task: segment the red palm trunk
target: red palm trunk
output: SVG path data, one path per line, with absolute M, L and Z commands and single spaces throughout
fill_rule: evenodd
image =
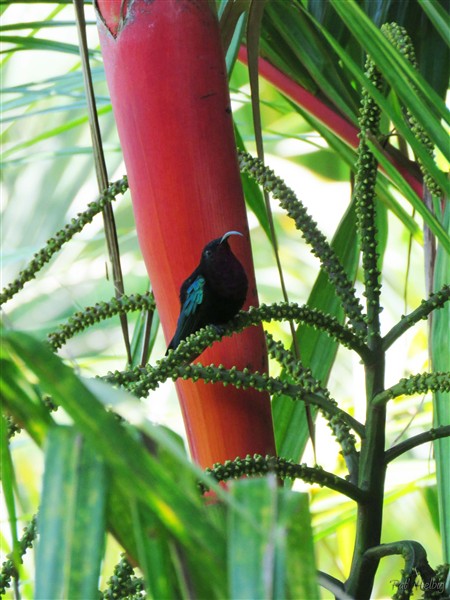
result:
M 236 156 L 225 67 L 215 12 L 209 0 L 136 0 L 120 19 L 120 0 L 98 0 L 100 38 L 109 88 L 128 174 L 139 241 L 150 278 L 166 340 L 173 336 L 179 311 L 178 293 L 181 283 L 196 268 L 204 244 L 230 230 L 240 230 L 246 238 L 234 238 L 230 245 L 243 264 L 249 277 L 248 306 L 258 304 L 246 214 Z M 192 455 L 203 467 L 250 453 L 275 453 L 269 396 L 258 392 L 180 380 L 177 387 Z M 268 366 L 262 327 L 255 327 L 213 346 L 201 356 L 202 364 L 212 363 L 264 371 Z

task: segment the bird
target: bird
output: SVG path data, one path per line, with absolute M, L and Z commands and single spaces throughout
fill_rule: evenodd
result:
M 243 266 L 233 253 L 229 245 L 228 238 L 233 235 L 243 235 L 237 231 L 229 231 L 220 237 L 211 241 L 204 247 L 199 264 L 193 272 L 183 283 L 180 289 L 180 312 L 175 333 L 167 348 L 166 356 L 170 349 L 176 349 L 180 342 L 206 325 L 214 325 L 219 329 L 231 319 L 242 307 L 246 299 L 248 287 L 248 280 Z

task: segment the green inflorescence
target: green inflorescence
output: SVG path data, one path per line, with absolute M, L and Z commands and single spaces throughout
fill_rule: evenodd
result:
M 193 364 L 187 364 L 180 359 L 186 356 L 188 360 L 191 355 L 182 353 L 183 349 L 179 350 L 180 346 L 176 351 L 157 363 L 156 367 L 149 366 L 120 372 L 109 373 L 104 379 L 112 383 L 123 386 L 139 397 L 144 397 L 152 390 L 156 389 L 160 384 L 170 378 L 175 381 L 180 378 L 185 380 L 189 379 L 195 382 L 201 379 L 206 383 L 221 383 L 225 386 L 232 385 L 239 389 L 246 389 L 251 388 L 271 394 L 285 394 L 294 400 L 317 406 L 323 413 L 325 417 L 338 415 L 360 435 L 364 435 L 364 429 L 361 424 L 339 408 L 336 402 L 320 393 L 316 393 L 298 384 L 294 384 L 271 377 L 267 373 L 253 372 L 246 368 L 239 370 L 235 367 L 227 369 L 222 365 L 214 365 L 204 366 L 199 363 Z
M 280 321 L 291 321 L 308 325 L 316 329 L 324 332 L 344 346 L 354 350 L 363 357 L 367 354 L 367 349 L 363 342 L 363 336 L 361 332 L 356 333 L 347 327 L 340 324 L 336 318 L 317 309 L 304 305 L 283 302 L 257 307 L 250 307 L 247 312 L 242 311 L 226 325 L 220 333 L 216 329 L 209 327 L 204 328 L 186 340 L 181 347 L 192 356 L 197 356 L 209 345 L 225 336 L 231 335 L 239 332 L 250 326 L 263 322 Z
M 283 180 L 276 176 L 273 171 L 264 165 L 262 161 L 245 152 L 239 151 L 238 154 L 241 171 L 249 174 L 260 185 L 275 198 L 280 201 L 280 205 L 294 221 L 307 243 L 311 246 L 313 254 L 318 257 L 324 270 L 335 287 L 337 294 L 342 301 L 344 310 L 353 326 L 359 332 L 365 332 L 366 326 L 363 316 L 363 310 L 355 294 L 355 290 L 335 253 L 320 230 L 303 205 L 297 198 L 292 190 L 286 186 Z
M 446 284 L 439 290 L 431 294 L 427 300 L 423 299 L 418 307 L 413 311 L 407 315 L 403 315 L 398 323 L 386 335 L 383 340 L 383 349 L 385 350 L 389 348 L 392 343 L 411 327 L 421 320 L 427 319 L 431 312 L 442 308 L 450 299 L 450 285 Z
M 87 209 L 81 213 L 62 229 L 56 233 L 54 237 L 50 238 L 42 249 L 38 251 L 25 269 L 21 271 L 16 279 L 4 288 L 0 294 L 0 306 L 12 298 L 15 294 L 21 290 L 28 281 L 32 280 L 40 269 L 48 263 L 55 253 L 77 233 L 81 231 L 86 224 L 90 223 L 97 214 L 101 212 L 105 205 L 115 200 L 116 196 L 125 192 L 128 188 L 128 183 L 127 176 L 113 183 L 99 196 L 98 200 L 89 204 Z
M 106 590 L 99 594 L 100 600 L 121 600 L 126 598 L 128 600 L 139 600 L 145 598 L 144 578 L 136 577 L 133 568 L 127 559 L 125 554 L 122 554 L 120 562 L 115 566 L 113 574 L 108 580 Z
M 60 325 L 58 330 L 48 334 L 48 341 L 54 350 L 61 348 L 71 337 L 94 324 L 118 314 L 122 314 L 138 310 L 155 310 L 155 304 L 153 294 L 147 293 L 142 295 L 138 294 L 113 298 L 107 302 L 100 302 L 91 307 L 87 307 L 81 311 L 78 312 L 68 319 L 67 323 Z
M 14 420 L 10 415 L 5 415 L 5 417 L 7 425 L 7 435 L 8 439 L 11 439 L 15 434 L 20 432 L 21 428 Z
M 379 138 L 379 126 L 381 111 L 366 89 L 363 87 L 361 106 L 359 118 L 360 134 L 360 141 L 358 149 L 358 158 L 356 166 L 355 191 L 355 204 L 358 228 L 361 240 L 362 261 L 364 273 L 365 293 L 367 304 L 367 320 L 369 336 L 373 336 L 379 333 L 380 292 L 381 288 L 380 281 L 381 275 L 378 268 L 376 216 L 376 197 L 375 190 L 378 166 L 376 159 L 370 151 L 366 141 L 369 134 Z M 381 75 L 369 57 L 366 61 L 366 76 L 377 89 L 382 90 L 383 82 Z
M 394 22 L 385 24 L 380 28 L 383 33 L 390 42 L 409 62 L 417 71 L 418 65 L 414 48 L 412 41 L 405 28 Z M 430 156 L 434 157 L 434 146 L 429 136 L 408 109 L 406 109 L 406 119 L 409 126 L 416 139 L 421 142 Z M 421 170 L 426 185 L 431 194 L 440 197 L 444 194 L 440 187 L 434 180 L 428 172 L 419 157 L 417 161 Z M 417 90 L 411 88 L 411 93 L 417 93 Z
M 322 395 L 333 403 L 337 404 L 331 397 L 327 388 L 323 387 L 319 381 L 313 376 L 311 370 L 303 366 L 290 351 L 285 348 L 281 342 L 275 341 L 270 334 L 266 334 L 269 355 L 279 362 L 286 370 L 288 374 L 292 377 L 293 381 L 312 393 L 318 394 Z M 331 414 L 323 410 L 324 415 L 335 437 L 342 449 L 342 453 L 349 467 L 350 472 L 358 463 L 358 453 L 356 449 L 356 439 L 352 432 L 347 422 L 338 414 Z
M 11 555 L 8 555 L 5 561 L 3 562 L 0 574 L 0 596 L 4 595 L 10 586 L 11 580 L 13 577 L 17 577 L 17 571 Z M 36 537 L 37 529 L 37 517 L 35 514 L 29 524 L 24 529 L 23 537 L 19 541 L 20 555 L 21 559 L 28 549 L 31 548 Z
M 346 327 L 341 325 L 335 318 L 320 311 L 306 306 L 300 306 L 293 303 L 275 303 L 271 305 L 263 305 L 257 308 L 252 307 L 246 312 L 241 312 L 227 324 L 221 332 L 211 326 L 207 326 L 180 343 L 175 351 L 170 351 L 167 357 L 157 362 L 155 367 L 149 366 L 144 368 L 138 367 L 124 371 L 116 371 L 107 375 L 106 380 L 119 385 L 123 385 L 138 395 L 147 395 L 150 390 L 157 388 L 159 384 L 169 378 L 177 379 L 179 366 L 188 363 L 201 353 L 205 348 L 226 335 L 232 335 L 260 322 L 290 320 L 307 324 L 324 331 L 344 345 L 358 352 L 361 356 L 365 356 L 367 350 L 362 341 L 362 334 L 356 334 Z
M 244 458 L 237 457 L 233 460 L 228 460 L 223 463 L 215 463 L 212 468 L 205 469 L 206 474 L 218 482 L 241 478 L 245 476 L 264 476 L 269 473 L 273 473 L 282 479 L 300 479 L 311 484 L 315 483 L 341 492 L 353 499 L 360 499 L 363 495 L 359 489 L 345 480 L 331 473 L 324 471 L 321 466 L 309 467 L 305 464 L 298 464 L 293 461 L 274 456 L 254 454 L 254 456 L 248 455 Z M 206 484 L 200 481 L 199 486 L 203 493 L 209 490 Z
M 407 395 L 424 394 L 428 392 L 450 392 L 450 372 L 436 372 L 430 373 L 422 373 L 413 375 L 407 378 L 403 378 L 396 384 L 377 395 L 374 399 L 374 404 L 383 404 L 396 397 L 403 395 Z
M 444 563 L 437 566 L 434 570 L 435 574 L 432 580 L 427 587 L 424 593 L 424 600 L 428 600 L 437 599 L 445 600 L 449 596 L 446 592 L 446 586 L 450 570 L 450 563 Z

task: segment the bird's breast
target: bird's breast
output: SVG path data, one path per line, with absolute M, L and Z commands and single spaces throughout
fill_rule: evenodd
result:
M 210 275 L 207 280 L 212 291 L 218 296 L 222 298 L 241 302 L 243 304 L 247 294 L 248 283 L 246 274 L 241 264 L 237 261 L 228 261 L 219 268 L 215 269 Z

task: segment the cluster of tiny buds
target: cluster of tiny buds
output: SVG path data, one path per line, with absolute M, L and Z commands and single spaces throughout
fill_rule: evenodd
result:
M 33 258 L 25 269 L 19 273 L 18 277 L 3 290 L 0 295 L 0 306 L 9 300 L 24 287 L 25 283 L 31 280 L 42 267 L 49 262 L 53 255 L 67 242 L 77 233 L 81 231 L 86 224 L 90 223 L 97 214 L 120 193 L 124 193 L 128 188 L 128 182 L 126 176 L 120 180 L 110 185 L 108 189 L 100 195 L 98 200 L 89 204 L 87 209 L 83 212 L 78 214 L 76 218 L 72 218 L 70 223 L 48 240 L 43 248 L 35 254 Z
M 409 61 L 413 68 L 418 69 L 418 65 L 412 41 L 405 28 L 395 23 L 387 23 L 382 26 L 381 30 L 394 47 Z M 406 115 L 408 124 L 416 139 L 420 141 L 426 149 L 429 155 L 433 157 L 434 151 L 434 146 L 432 141 L 427 133 L 407 108 Z M 440 187 L 429 174 L 426 168 L 420 159 L 418 159 L 419 166 L 423 175 L 425 183 L 430 192 L 439 197 L 443 194 Z M 415 93 L 414 88 L 411 93 Z
M 450 372 L 435 372 L 429 373 L 417 374 L 408 378 L 400 380 L 398 385 L 406 391 L 404 393 L 410 395 L 416 393 L 420 394 L 430 391 L 434 392 L 439 391 L 446 392 L 450 391 Z
M 365 88 L 362 92 L 362 100 L 359 118 L 360 136 L 355 187 L 356 211 L 358 227 L 361 239 L 362 259 L 364 272 L 365 288 L 364 294 L 367 300 L 368 314 L 366 321 L 369 326 L 369 332 L 371 336 L 375 335 L 375 331 L 378 327 L 377 321 L 373 321 L 379 311 L 379 295 L 381 288 L 378 265 L 377 238 L 375 202 L 375 189 L 378 166 L 375 158 L 368 148 L 366 141 L 368 133 L 376 137 L 380 136 L 379 125 L 381 112 L 379 107 Z M 382 76 L 369 56 L 366 61 L 366 75 L 369 80 L 377 89 L 381 90 L 383 85 Z
M 11 555 L 8 555 L 2 565 L 0 576 L 0 596 L 4 595 L 10 586 L 11 578 L 17 576 L 17 571 Z M 22 557 L 28 549 L 31 548 L 36 537 L 37 531 L 37 517 L 35 515 L 24 529 L 23 535 L 19 542 L 20 552 Z
M 338 478 L 326 472 L 319 466 L 309 467 L 305 464 L 298 464 L 293 461 L 278 457 L 269 455 L 263 456 L 259 454 L 252 455 L 248 455 L 244 458 L 238 457 L 233 460 L 228 460 L 223 463 L 215 463 L 212 468 L 206 468 L 205 474 L 212 477 L 215 481 L 227 481 L 231 479 L 238 479 L 245 476 L 263 476 L 270 472 L 275 474 L 282 479 L 293 479 L 300 478 L 308 483 L 317 483 L 320 485 L 327 485 L 332 477 L 334 483 L 338 482 Z M 202 493 L 209 490 L 206 484 L 200 481 L 199 486 Z
M 376 396 L 377 402 L 386 402 L 396 397 L 403 395 L 407 395 L 424 394 L 430 391 L 435 392 L 439 391 L 444 392 L 450 392 L 450 372 L 436 372 L 430 373 L 421 373 L 402 379 L 395 385 Z
M 125 598 L 132 600 L 138 600 L 145 597 L 144 580 L 135 576 L 134 570 L 127 559 L 125 554 L 123 554 L 119 563 L 115 566 L 113 574 L 107 582 L 107 588 L 104 592 L 100 593 L 100 600 L 121 600 Z
M 344 309 L 352 322 L 357 329 L 365 330 L 365 325 L 362 315 L 362 308 L 356 297 L 354 289 L 337 257 L 315 222 L 309 215 L 303 205 L 281 179 L 275 176 L 272 170 L 268 168 L 258 159 L 244 152 L 239 152 L 240 169 L 248 173 L 267 191 L 280 201 L 280 205 L 295 222 L 297 227 L 302 233 L 305 239 L 312 249 L 313 254 L 319 258 L 330 279 L 336 287 L 337 292 L 343 303 Z
M 91 307 L 88 307 L 69 318 L 68 322 L 59 326 L 59 330 L 48 334 L 48 340 L 53 349 L 57 350 L 63 346 L 67 340 L 88 327 L 112 316 L 137 310 L 153 310 L 155 306 L 153 295 L 148 292 L 142 295 L 138 294 L 111 299 L 109 302 L 100 302 Z
M 381 30 L 389 41 L 396 47 L 411 64 L 416 68 L 418 67 L 415 51 L 411 40 L 405 28 L 392 21 L 391 23 L 385 23 L 381 28 Z

